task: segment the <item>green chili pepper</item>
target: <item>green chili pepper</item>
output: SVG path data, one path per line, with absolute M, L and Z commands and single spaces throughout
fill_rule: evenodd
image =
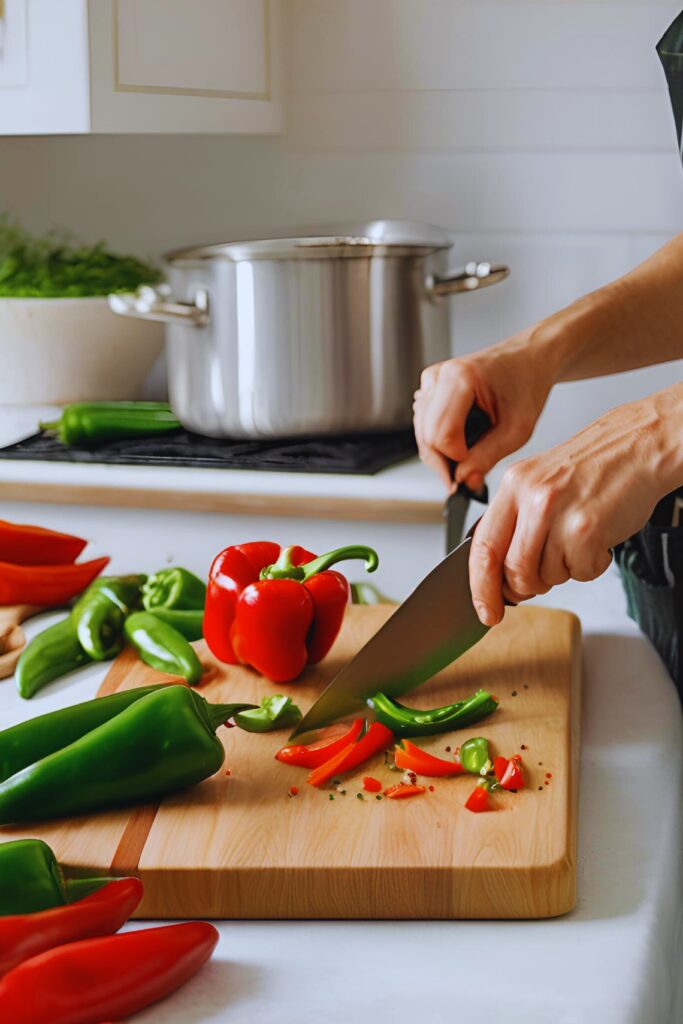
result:
M 66 880 L 53 852 L 47 844 L 37 839 L 21 839 L 0 844 L 0 916 L 32 913 L 67 904 L 83 897 L 111 880 L 107 878 Z
M 297 724 L 303 716 L 297 705 L 293 704 L 291 698 L 281 695 L 274 695 L 262 698 L 259 707 L 239 713 L 235 717 L 235 724 L 245 731 L 261 733 L 283 728 L 290 728 Z
M 109 441 L 144 436 L 153 436 L 179 428 L 180 424 L 167 403 L 143 402 L 97 402 L 93 403 L 76 403 L 66 406 L 59 420 L 40 423 L 41 429 L 55 433 L 65 445 L 90 446 Z
M 15 680 L 18 691 L 23 698 L 29 699 L 49 682 L 89 663 L 91 659 L 79 642 L 74 622 L 70 616 L 49 627 L 32 639 L 20 656 L 15 671 Z
M 460 761 L 465 771 L 473 774 L 484 775 L 488 772 L 491 767 L 491 763 L 489 758 L 488 741 L 482 737 L 474 737 L 466 741 L 461 746 L 459 752 Z
M 193 684 L 199 680 L 203 671 L 202 666 L 196 653 L 188 641 L 179 631 L 148 612 L 134 612 L 126 618 L 124 625 L 124 633 L 129 642 L 133 645 L 142 660 L 151 667 L 166 673 L 184 678 L 188 683 Z
M 167 685 L 148 693 L 111 718 L 66 746 L 29 765 L 0 784 L 0 824 L 56 818 L 122 805 L 159 799 L 166 795 L 196 784 L 218 771 L 224 761 L 224 747 L 214 733 L 219 725 L 254 705 L 248 704 L 209 705 L 198 693 L 183 685 Z
M 4 781 L 21 770 L 49 755 L 64 748 L 111 719 L 145 696 L 168 685 L 163 683 L 153 686 L 144 687 L 118 692 L 109 696 L 92 700 L 32 718 L 0 732 L 0 783 Z
M 184 636 L 188 641 L 195 641 L 203 638 L 203 619 L 204 613 L 203 609 L 176 609 L 161 607 L 153 607 L 150 611 L 155 617 L 171 626 Z
M 454 704 L 428 710 L 424 710 L 407 707 L 381 693 L 376 694 L 368 703 L 375 711 L 377 719 L 389 728 L 396 736 L 407 737 L 435 734 L 470 726 L 495 711 L 498 706 L 497 700 L 485 691 L 479 689 L 473 696 Z
M 98 661 L 111 659 L 122 649 L 124 619 L 133 608 L 141 606 L 140 589 L 146 578 L 143 574 L 121 577 L 107 577 L 96 580 L 77 601 L 72 611 L 72 616 L 80 645 L 91 658 Z
M 197 610 L 204 608 L 206 596 L 206 587 L 205 583 L 188 570 L 181 567 L 176 567 L 161 570 L 149 578 L 143 587 L 143 606 L 148 611 L 161 607 L 168 609 Z

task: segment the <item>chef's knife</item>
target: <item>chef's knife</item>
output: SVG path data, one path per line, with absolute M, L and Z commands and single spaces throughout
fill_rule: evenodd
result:
M 469 582 L 468 559 L 472 537 L 468 537 L 430 572 L 373 637 L 339 672 L 294 730 L 292 738 L 314 731 L 357 712 L 367 711 L 367 700 L 380 691 L 392 697 L 399 697 L 428 679 L 455 660 L 483 637 L 488 629 L 480 621 L 473 606 Z

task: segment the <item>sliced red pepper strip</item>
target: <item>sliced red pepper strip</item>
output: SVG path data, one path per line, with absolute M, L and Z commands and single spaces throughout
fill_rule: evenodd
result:
M 126 1019 L 180 987 L 208 960 L 219 938 L 216 928 L 208 923 L 197 921 L 128 932 L 122 934 L 73 942 L 33 957 L 8 973 L 0 982 L 0 1004 L 2 1019 L 17 1024 L 35 1024 L 39 1021 L 61 1024 Z
M 476 813 L 490 811 L 494 809 L 491 803 L 488 790 L 483 786 L 476 786 L 469 796 L 464 806 L 469 810 Z
M 525 782 L 523 774 L 520 755 L 516 755 L 509 760 L 505 772 L 499 781 L 501 788 L 508 790 L 518 790 L 525 787 Z
M 379 793 L 382 789 L 382 783 L 374 777 L 366 776 L 363 780 L 363 789 L 368 792 Z
M 344 748 L 322 765 L 315 769 L 309 776 L 307 780 L 310 784 L 319 787 L 324 785 L 334 776 L 351 770 L 357 767 L 379 752 L 387 748 L 394 738 L 393 733 L 380 722 L 373 722 L 365 735 L 356 742 L 350 743 Z
M 88 541 L 78 537 L 33 525 L 21 524 L 0 520 L 0 560 L 19 565 L 41 565 L 73 563 L 85 547 Z
M 493 765 L 493 770 L 496 779 L 499 783 L 504 776 L 508 766 L 509 759 L 502 756 L 498 756 L 494 758 Z
M 426 792 L 426 787 L 415 784 L 399 783 L 390 787 L 384 791 L 384 796 L 390 799 L 402 799 L 422 794 Z
M 129 918 L 141 901 L 143 893 L 142 883 L 136 878 L 131 877 L 112 881 L 84 898 L 70 904 L 59 906 L 35 913 L 0 917 L 0 977 L 24 961 L 55 947 L 79 940 L 112 934 L 117 931 Z
M 278 751 L 275 756 L 280 762 L 291 765 L 310 768 L 315 768 L 322 765 L 341 750 L 357 740 L 363 728 L 363 719 L 359 718 L 355 720 L 350 728 L 337 738 L 332 740 L 322 739 L 312 744 L 287 746 Z
M 395 763 L 397 767 L 414 772 L 419 775 L 430 777 L 443 777 L 463 774 L 464 770 L 457 755 L 453 762 L 435 756 L 404 738 L 401 745 L 397 745 L 394 753 Z
M 56 606 L 63 605 L 80 593 L 98 576 L 110 561 L 109 557 L 103 557 L 83 563 L 63 565 L 18 565 L 0 561 L 0 605 L 19 604 L 31 604 L 45 606 Z

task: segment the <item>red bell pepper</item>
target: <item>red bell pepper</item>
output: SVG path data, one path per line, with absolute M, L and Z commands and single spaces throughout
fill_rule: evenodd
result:
M 285 747 L 276 753 L 275 757 L 283 763 L 296 766 L 312 768 L 319 767 L 340 751 L 359 738 L 365 720 L 359 718 L 354 721 L 352 726 L 335 739 L 330 740 L 324 738 L 312 744 L 306 745 L 294 745 Z
M 493 763 L 493 769 L 496 780 L 500 783 L 507 769 L 509 760 L 508 758 L 501 756 L 495 756 Z
M 0 520 L 0 560 L 19 565 L 72 564 L 87 544 L 86 540 L 70 535 L 37 526 L 16 523 Z
M 179 988 L 208 960 L 218 940 L 218 931 L 206 922 L 189 922 L 169 926 L 133 931 L 118 935 L 84 940 L 57 947 L 26 961 L 7 974 L 0 982 L 0 1020 L 20 1024 L 35 1024 L 48 1021 L 52 1024 L 98 1024 L 102 1021 L 127 1018 Z
M 377 779 L 370 776 L 363 777 L 363 789 L 368 792 L 377 793 L 381 792 L 382 788 L 382 783 Z
M 0 977 L 21 963 L 52 948 L 82 939 L 113 934 L 127 921 L 142 899 L 143 891 L 141 882 L 136 878 L 131 877 L 112 881 L 84 898 L 73 903 L 59 906 L 35 913 L 0 917 Z
M 316 664 L 328 653 L 339 631 L 350 596 L 350 588 L 345 576 L 328 568 L 344 559 L 363 558 L 368 571 L 373 571 L 379 562 L 376 553 L 366 546 L 353 546 L 337 549 L 317 558 L 310 552 L 298 546 L 283 548 L 269 541 L 227 547 L 215 558 L 210 570 L 204 619 L 204 636 L 211 651 L 219 660 L 232 664 L 241 663 L 250 665 L 275 682 L 286 682 L 295 679 L 307 664 Z
M 425 777 L 443 777 L 463 774 L 464 770 L 456 753 L 454 761 L 450 761 L 434 756 L 406 739 L 404 739 L 401 744 L 396 746 L 394 756 L 396 766 Z
M 491 803 L 488 789 L 484 786 L 477 785 L 469 796 L 464 806 L 469 810 L 477 813 L 490 811 L 494 809 Z
M 21 604 L 30 604 L 48 607 L 64 605 L 81 592 L 99 575 L 109 562 L 109 557 L 102 557 L 84 563 L 70 564 L 18 565 L 0 561 L 0 605 Z
M 380 722 L 375 721 L 370 726 L 366 734 L 355 742 L 351 742 L 323 764 L 310 773 L 306 782 L 320 788 L 336 775 L 352 770 L 362 764 L 376 754 L 387 748 L 394 738 L 393 733 Z
M 384 792 L 384 796 L 390 799 L 403 799 L 422 794 L 426 792 L 426 788 L 421 785 L 406 783 L 401 782 L 388 788 Z
M 499 781 L 501 788 L 508 790 L 518 790 L 525 787 L 525 782 L 522 769 L 521 759 L 521 755 L 514 755 L 508 762 L 506 768 Z

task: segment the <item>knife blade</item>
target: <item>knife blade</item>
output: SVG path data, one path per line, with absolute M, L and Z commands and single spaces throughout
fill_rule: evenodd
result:
M 427 575 L 380 629 L 338 673 L 294 730 L 291 739 L 316 730 L 367 708 L 367 700 L 380 691 L 392 697 L 398 697 L 414 688 L 454 661 L 483 637 L 489 628 L 481 623 L 473 606 L 470 588 L 468 565 L 471 537 L 467 537 Z

